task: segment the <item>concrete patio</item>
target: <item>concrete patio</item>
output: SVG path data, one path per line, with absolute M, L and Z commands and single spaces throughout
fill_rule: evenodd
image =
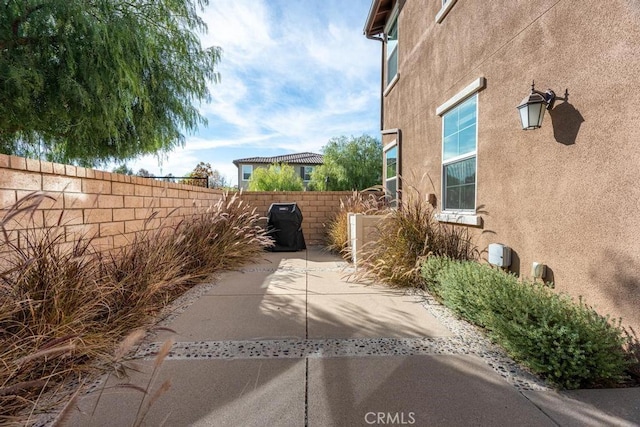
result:
M 237 272 L 224 273 L 209 284 L 199 285 L 178 301 L 174 312 L 161 325 L 176 332 L 161 330 L 138 350 L 127 380 L 109 376 L 80 399 L 65 426 L 133 426 L 140 406 L 143 412 L 149 407 L 142 425 L 193 426 L 318 426 L 414 425 L 419 426 L 531 426 L 640 425 L 640 389 L 591 390 L 557 393 L 522 370 L 471 327 L 457 320 L 427 296 L 347 281 L 350 267 L 337 257 L 315 248 L 293 253 L 266 253 L 264 259 Z M 157 352 L 167 338 L 175 341 L 171 351 L 151 379 Z M 145 389 L 152 378 L 149 394 L 141 405 L 143 394 L 126 383 Z M 166 380 L 171 388 L 152 397 Z

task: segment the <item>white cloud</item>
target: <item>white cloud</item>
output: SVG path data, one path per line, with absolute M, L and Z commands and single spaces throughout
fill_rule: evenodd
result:
M 335 121 L 354 119 L 345 117 L 351 114 L 369 114 L 378 109 L 379 45 L 362 36 L 361 25 L 366 16 L 361 16 L 361 21 L 348 23 L 340 19 L 344 7 L 333 10 L 322 10 L 331 4 L 313 1 L 315 8 L 292 7 L 290 3 L 266 2 L 259 0 L 223 0 L 212 2 L 204 17 L 209 26 L 209 33 L 203 43 L 219 45 L 224 51 L 220 69 L 223 81 L 212 88 L 213 101 L 202 108 L 203 113 L 221 120 L 234 127 L 237 134 L 253 134 L 265 129 L 284 136 L 299 137 L 305 130 L 314 132 L 319 128 L 335 127 Z M 330 16 L 329 20 L 322 21 L 321 16 Z
M 191 151 L 208 150 L 214 148 L 226 147 L 243 146 L 269 141 L 274 135 L 267 135 L 263 134 L 259 135 L 250 136 L 238 139 L 208 139 L 200 137 L 191 137 L 187 139 L 186 148 Z
M 365 38 L 362 29 L 371 0 L 306 0 L 302 2 L 287 0 L 215 0 L 210 3 L 202 15 L 210 30 L 202 39 L 205 46 L 220 46 L 224 50 L 219 68 L 221 82 L 211 86 L 212 101 L 201 106 L 200 112 L 209 119 L 209 127 L 201 129 L 196 136 L 188 137 L 185 148 L 177 150 L 165 158 L 160 169 L 157 158 L 151 156 L 140 158 L 129 166 L 136 170 L 142 167 L 158 175 L 162 172 L 177 175 L 189 173 L 199 161 L 209 162 L 234 182 L 238 179 L 236 169 L 231 162 L 233 158 L 272 155 L 274 150 L 285 152 L 318 151 L 331 137 L 367 133 L 377 136 L 379 122 L 380 60 L 380 44 Z M 245 149 L 239 156 L 238 147 Z
M 275 43 L 271 37 L 269 13 L 266 3 L 262 0 L 214 0 L 205 10 L 202 17 L 208 26 L 208 33 L 201 37 L 204 46 L 219 46 L 227 53 L 232 53 L 229 57 L 232 61 L 240 57 L 249 58 L 260 56 L 265 49 L 273 47 Z
M 321 36 L 311 35 L 305 42 L 305 47 L 309 56 L 314 59 L 319 66 L 332 72 L 337 75 L 356 80 L 366 78 L 375 70 L 379 69 L 380 54 L 375 51 L 381 47 L 376 43 L 367 39 L 359 32 L 350 27 L 330 22 Z

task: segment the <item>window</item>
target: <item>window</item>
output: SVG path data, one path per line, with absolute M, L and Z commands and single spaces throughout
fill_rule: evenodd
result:
M 251 177 L 253 170 L 253 166 L 251 165 L 242 165 L 242 180 L 244 181 L 248 181 L 252 178 Z
M 442 155 L 443 163 L 443 211 L 475 211 L 476 177 L 477 116 L 477 93 L 467 99 L 443 114 L 443 151 Z
M 301 169 L 301 176 L 302 180 L 306 182 L 311 180 L 311 175 L 315 167 L 311 166 L 302 166 Z
M 386 82 L 388 87 L 394 80 L 398 73 L 398 38 L 397 15 L 397 11 L 388 28 L 386 39 Z
M 385 190 L 391 201 L 391 205 L 394 206 L 397 204 L 398 194 L 398 147 L 395 141 L 384 147 L 384 184 Z
M 455 4 L 457 0 L 442 0 L 442 5 L 441 9 L 437 14 L 435 19 L 437 23 L 441 23 L 452 8 L 454 4 Z

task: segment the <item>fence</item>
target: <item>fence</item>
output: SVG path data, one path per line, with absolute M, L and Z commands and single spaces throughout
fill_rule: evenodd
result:
M 182 183 L 194 186 L 204 187 L 209 188 L 209 177 L 193 177 L 187 176 L 183 177 L 167 176 L 148 176 L 153 179 L 167 182 L 178 183 Z
M 252 206 L 256 208 L 258 212 L 264 212 L 265 214 L 272 203 L 290 203 L 295 202 L 301 209 L 303 216 L 303 220 L 302 224 L 303 232 L 307 244 L 314 245 L 324 244 L 326 232 L 326 225 L 339 209 L 341 200 L 353 194 L 349 191 L 329 192 L 303 191 L 301 192 L 246 192 L 242 193 L 242 199 Z
M 157 228 L 163 222 L 177 222 L 199 212 L 216 203 L 223 196 L 221 191 L 207 188 L 99 171 L 91 169 L 42 161 L 14 156 L 0 155 L 0 206 L 6 209 L 30 194 L 36 192 L 47 196 L 39 206 L 27 215 L 18 216 L 5 225 L 9 238 L 19 241 L 20 231 L 30 225 L 37 228 L 52 226 L 59 222 L 64 229 L 65 241 L 70 242 L 76 240 L 79 236 L 94 237 L 94 243 L 100 250 L 129 244 L 135 234 L 145 229 Z M 352 192 L 245 192 L 241 197 L 247 203 L 264 215 L 272 202 L 298 202 L 304 216 L 303 231 L 308 244 L 315 245 L 324 243 L 325 225 L 339 206 L 341 198 L 349 196 Z

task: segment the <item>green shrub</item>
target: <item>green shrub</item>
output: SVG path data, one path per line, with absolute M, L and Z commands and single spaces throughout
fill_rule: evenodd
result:
M 480 326 L 487 327 L 487 317 L 489 309 L 490 296 L 500 288 L 507 287 L 517 280 L 512 276 L 493 269 L 486 265 L 482 265 L 475 262 L 462 262 L 449 260 L 444 269 L 443 267 L 437 277 L 438 289 L 438 294 L 444 305 L 452 309 L 466 319 Z M 433 263 L 441 265 L 440 257 L 434 257 L 425 264 Z
M 429 290 L 433 296 L 443 302 L 443 299 L 441 293 L 441 285 L 440 276 L 443 272 L 448 271 L 451 264 L 457 264 L 457 261 L 447 257 L 437 256 L 424 259 L 421 265 L 421 275 L 424 286 L 425 284 L 425 289 Z
M 248 187 L 248 191 L 302 191 L 304 187 L 302 179 L 296 172 L 293 166 L 283 163 L 273 163 L 268 168 L 258 167 L 254 168 Z
M 492 311 L 489 323 L 493 335 L 517 359 L 526 360 L 532 369 L 543 374 L 553 382 L 570 389 L 612 383 L 622 378 L 629 360 L 624 351 L 625 339 L 621 328 L 611 323 L 609 318 L 600 315 L 580 300 L 577 305 L 570 297 L 553 293 L 550 289 L 543 286 L 524 283 L 503 289 L 504 296 L 495 298 L 503 304 L 493 304 L 496 309 Z
M 519 282 L 517 277 L 486 265 L 470 262 L 459 262 L 433 257 L 426 260 L 422 267 L 422 273 L 429 289 L 449 307 L 466 320 L 486 328 L 493 339 L 506 349 L 509 354 L 555 384 L 568 389 L 608 384 L 621 380 L 631 359 L 624 349 L 627 343 L 623 329 L 611 323 L 609 318 L 600 315 L 581 301 L 577 304 L 566 295 L 557 294 L 544 285 L 527 282 Z

